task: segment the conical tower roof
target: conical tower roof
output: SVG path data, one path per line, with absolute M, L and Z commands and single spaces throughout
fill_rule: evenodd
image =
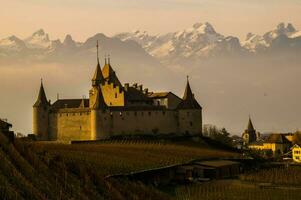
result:
M 92 84 L 93 86 L 97 86 L 97 85 L 101 84 L 104 79 L 103 76 L 99 62 L 100 61 L 98 61 L 95 71 L 94 75 L 92 79 Z
M 247 129 L 250 133 L 250 131 L 255 131 L 251 118 L 250 116 L 249 119 Z
M 191 89 L 188 78 L 187 76 L 187 82 L 182 102 L 179 104 L 178 109 L 202 109 L 202 108 L 199 104 L 194 97 L 194 96 Z
M 110 59 L 108 57 L 108 63 L 105 59 L 105 64 L 102 69 L 102 72 L 104 79 L 109 81 L 110 82 L 115 84 L 116 85 L 121 87 L 122 86 L 117 76 L 110 63 Z
M 48 103 L 44 88 L 43 86 L 43 82 L 41 80 L 41 83 L 39 91 L 38 97 L 34 105 L 32 106 L 36 107 L 44 105 L 48 105 Z
M 95 102 L 93 106 L 92 105 L 92 109 L 101 109 L 103 110 L 107 108 L 107 106 L 104 100 L 104 98 L 100 87 L 98 87 L 96 88 L 97 94 L 96 92 Z

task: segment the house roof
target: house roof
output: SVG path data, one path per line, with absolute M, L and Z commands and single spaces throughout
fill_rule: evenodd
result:
M 281 134 L 272 134 L 270 135 L 269 135 L 267 139 L 263 142 L 266 143 L 271 143 L 286 144 L 291 142 L 283 135 Z
M 293 136 L 293 140 L 292 138 L 293 143 L 301 145 L 301 134 L 299 133 L 295 133 Z
M 85 107 L 89 107 L 89 99 L 60 99 L 58 100 L 52 104 L 51 108 L 57 109 L 68 108 L 80 108 L 82 104 L 83 100 L 84 101 L 84 105 Z
M 210 161 L 206 161 L 196 162 L 196 164 L 203 165 L 211 167 L 219 167 L 224 166 L 235 165 L 240 164 L 239 162 L 224 160 L 214 160 Z
M 127 101 L 151 101 L 151 99 L 145 94 L 141 91 L 133 87 L 128 87 L 126 91 L 125 92 L 125 97 Z
M 151 98 L 166 98 L 170 92 L 151 92 L 153 93 L 149 93 L 148 96 Z
M 9 123 L 1 119 L 0 120 L 0 128 L 8 128 L 12 127 L 12 124 Z

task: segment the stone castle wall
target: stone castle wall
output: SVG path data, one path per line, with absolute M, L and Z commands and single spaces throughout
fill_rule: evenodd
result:
M 90 119 L 90 110 L 88 109 L 60 109 L 59 111 L 55 112 L 49 114 L 49 131 L 50 139 L 53 140 L 62 140 L 66 141 L 75 140 L 90 140 L 91 136 Z
M 113 111 L 107 110 L 105 111 L 97 110 L 97 118 L 91 118 L 91 111 L 86 107 L 85 109 L 61 109 L 57 112 L 51 113 L 49 116 L 49 134 L 51 140 L 61 140 L 63 141 L 78 140 L 103 139 L 111 136 L 122 135 L 128 135 L 147 134 L 151 135 L 162 134 L 174 134 L 179 133 L 200 134 L 202 125 L 200 119 L 201 111 L 191 110 L 180 111 L 168 110 L 159 110 Z M 99 135 L 95 136 L 91 135 L 91 119 L 95 121 L 98 126 L 101 130 Z

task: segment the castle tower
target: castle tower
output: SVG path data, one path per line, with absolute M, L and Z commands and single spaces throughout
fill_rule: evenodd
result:
M 177 108 L 179 113 L 179 132 L 182 133 L 192 135 L 201 135 L 202 133 L 202 108 L 195 98 L 193 94 L 189 83 L 188 76 L 187 77 L 187 81 L 185 91 L 183 96 L 182 101 L 178 106 Z
M 96 69 L 94 75 L 92 79 L 92 89 L 90 90 L 90 94 L 89 98 L 91 113 L 91 117 L 90 121 L 91 125 L 91 140 L 95 140 L 105 138 L 105 124 L 108 122 L 104 122 L 106 119 L 106 112 L 107 106 L 104 100 L 104 99 L 101 86 L 104 82 L 104 79 L 100 66 L 98 54 L 98 40 L 97 42 L 97 64 Z
M 106 127 L 107 121 L 106 123 L 108 113 L 106 113 L 107 107 L 107 106 L 104 101 L 104 100 L 100 86 L 97 87 L 94 87 L 93 90 L 95 94 L 95 98 L 94 103 L 91 108 L 90 106 L 91 112 L 91 140 L 95 140 L 102 139 L 106 138 L 107 134 Z
M 249 116 L 249 120 L 248 123 L 247 128 L 242 135 L 244 145 L 246 145 L 256 141 L 257 139 L 256 131 L 253 125 L 251 118 Z
M 42 81 L 41 80 L 41 84 L 37 100 L 33 106 L 33 134 L 34 134 L 41 140 L 47 140 L 49 139 L 48 132 L 48 126 L 49 108 L 50 106 L 46 96 Z

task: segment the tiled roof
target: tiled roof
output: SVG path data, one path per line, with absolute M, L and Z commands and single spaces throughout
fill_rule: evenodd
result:
M 141 91 L 133 87 L 128 87 L 126 91 L 125 90 L 125 95 L 126 101 L 151 101 L 151 99 L 145 94 Z
M 147 95 L 151 98 L 166 98 L 170 92 L 152 92 L 154 93 L 150 93 Z
M 288 140 L 287 139 L 284 135 L 280 134 L 272 134 L 270 135 L 269 135 L 267 139 L 263 142 L 266 143 L 271 143 L 286 144 L 291 142 Z
M 58 100 L 52 104 L 51 108 L 55 109 L 70 108 L 80 108 L 81 104 L 83 100 L 83 99 L 60 99 Z M 84 99 L 84 102 L 85 107 L 89 107 L 89 99 Z

